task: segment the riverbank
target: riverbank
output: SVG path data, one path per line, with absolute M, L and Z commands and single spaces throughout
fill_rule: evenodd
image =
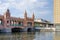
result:
M 51 32 L 49 31 L 54 32 L 55 32 L 55 28 L 49 28 L 51 29 L 47 29 L 43 30 L 45 29 L 39 31 L 44 31 L 49 32 L 47 31 Z
M 21 28 L 17 29 L 19 28 L 14 28 L 13 30 L 10 28 L 6 28 L 1 30 L 0 31 L 1 32 L 36 32 L 34 31 L 41 32 L 48 32 L 49 31 L 54 32 L 55 30 L 55 28 L 41 28 L 39 29 L 31 28 L 19 29 Z
M 45 32 L 51 32 L 49 31 L 54 32 L 55 30 L 55 28 L 39 28 L 41 29 L 36 29 L 36 31 Z

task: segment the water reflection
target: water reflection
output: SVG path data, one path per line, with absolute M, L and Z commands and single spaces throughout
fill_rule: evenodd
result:
M 32 33 L 23 32 L 21 33 L 7 33 L 3 34 L 5 33 L 0 34 L 0 40 L 33 40 L 34 36 L 34 35 L 33 31 Z
M 53 40 L 53 33 L 51 32 L 39 32 L 41 33 L 37 32 L 35 36 L 35 40 Z
M 60 32 L 33 32 L 29 33 L 25 32 L 20 32 L 22 33 L 0 33 L 0 40 L 60 40 Z
M 55 32 L 55 35 L 54 40 L 60 40 L 60 32 Z

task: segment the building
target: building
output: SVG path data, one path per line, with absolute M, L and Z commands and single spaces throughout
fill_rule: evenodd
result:
M 4 31 L 11 32 L 11 30 L 15 29 L 13 28 L 19 29 L 23 29 L 27 30 L 27 29 L 35 27 L 34 26 L 34 15 L 33 13 L 32 18 L 27 17 L 27 13 L 25 9 L 24 18 L 11 17 L 11 15 L 9 10 L 8 8 L 4 15 L 0 15 L 0 30 Z
M 53 23 L 50 22 L 46 20 L 42 19 L 35 19 L 34 22 L 34 26 L 39 27 L 53 27 Z
M 34 27 L 36 31 L 55 31 L 55 28 L 53 27 L 53 23 L 52 23 L 49 21 L 42 19 L 35 19 L 34 22 Z
M 56 28 L 56 30 L 60 30 L 60 0 L 54 0 L 54 25 Z
M 42 19 L 36 19 L 33 17 L 35 17 L 33 12 L 33 14 L 31 18 L 27 17 L 27 13 L 25 9 L 24 18 L 20 18 L 19 16 L 19 18 L 15 17 L 12 17 L 8 8 L 7 11 L 3 14 L 5 15 L 0 15 L 0 31 L 3 32 L 12 32 L 19 31 L 17 32 L 23 31 L 27 31 L 34 30 L 32 29 L 38 26 L 39 27 L 52 27 L 53 25 L 53 24 L 46 20 Z

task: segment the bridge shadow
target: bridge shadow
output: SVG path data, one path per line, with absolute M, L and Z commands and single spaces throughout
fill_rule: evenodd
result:
M 23 29 L 21 28 L 13 28 L 11 29 L 12 33 L 19 32 L 23 32 Z

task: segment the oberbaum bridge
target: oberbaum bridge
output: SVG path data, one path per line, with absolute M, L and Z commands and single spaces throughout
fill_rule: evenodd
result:
M 8 8 L 4 15 L 0 15 L 0 32 L 15 32 L 16 31 L 20 32 L 20 31 L 29 31 L 29 30 L 34 30 L 34 27 L 35 29 L 44 29 L 45 28 L 46 29 L 46 28 L 49 29 L 49 27 L 53 27 L 53 24 L 45 20 L 43 22 L 40 22 L 42 19 L 40 20 L 40 19 L 35 20 L 35 18 L 34 18 L 35 16 L 34 16 L 34 12 L 31 18 L 27 17 L 27 13 L 25 9 L 24 18 L 11 17 L 10 12 Z M 38 26 L 40 26 L 38 27 Z M 36 27 L 36 28 L 35 27 Z M 40 27 L 40 28 L 39 27 Z M 43 28 L 42 28 L 43 27 Z

